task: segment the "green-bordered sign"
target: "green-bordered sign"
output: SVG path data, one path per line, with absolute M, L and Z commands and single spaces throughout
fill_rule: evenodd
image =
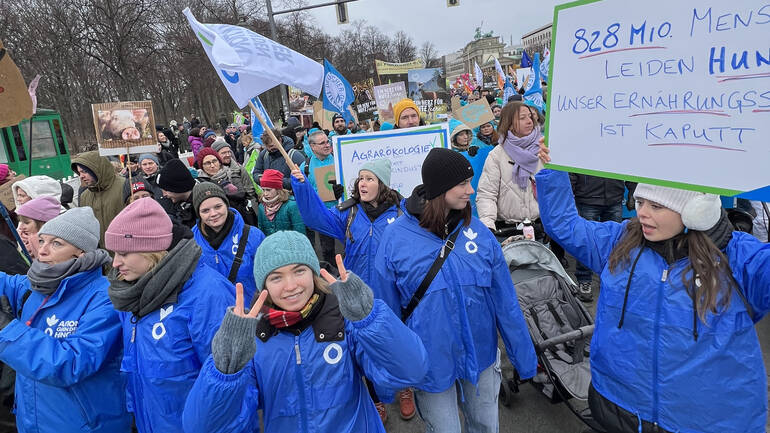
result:
M 722 2 L 703 0 L 629 2 L 621 0 L 579 1 L 558 6 L 554 14 L 548 105 L 547 139 L 553 161 L 552 168 L 702 191 L 731 196 L 743 193 L 746 198 L 770 199 L 770 27 L 770 6 L 758 1 Z

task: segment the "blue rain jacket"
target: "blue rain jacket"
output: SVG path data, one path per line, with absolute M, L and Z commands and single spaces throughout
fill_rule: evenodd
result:
M 192 229 L 195 241 L 203 249 L 199 260 L 222 275 L 227 279 L 240 243 L 245 222 L 237 210 L 230 208 L 230 212 L 234 213 L 234 219 L 232 227 L 227 237 L 217 249 L 213 248 L 200 232 L 200 228 L 197 223 Z M 250 300 L 258 290 L 254 279 L 253 268 L 254 257 L 257 249 L 266 236 L 257 227 L 251 226 L 246 247 L 242 258 L 242 262 L 236 275 L 236 282 L 243 283 L 245 299 Z
M 64 279 L 50 298 L 33 291 L 23 306 L 21 320 L 12 320 L 0 333 L 0 360 L 16 370 L 16 424 L 20 433 L 32 432 L 37 433 L 101 432 L 130 432 L 130 417 L 125 408 L 125 378 L 120 372 L 121 343 L 120 338 L 120 321 L 106 293 L 110 282 L 101 273 L 101 266 L 89 271 L 79 273 Z M 31 288 L 26 275 L 9 276 L 0 272 L 0 294 L 7 295 L 17 318 L 24 294 Z
M 455 242 L 455 246 L 406 324 L 423 340 L 429 357 L 429 370 L 423 382 L 418 388 L 430 392 L 444 392 L 460 378 L 477 384 L 479 374 L 496 361 L 498 332 L 502 335 L 508 355 L 522 378 L 534 377 L 537 362 L 534 349 L 501 248 L 492 233 L 475 217 L 467 228 L 460 224 L 454 230 L 462 230 Z M 376 260 L 378 275 L 373 284 L 382 293 L 394 293 L 396 302 L 389 306 L 398 313 L 406 307 L 444 245 L 444 241 L 434 234 L 419 226 L 419 220 L 408 212 L 384 230 Z
M 188 394 L 211 350 L 211 341 L 221 323 L 228 306 L 234 305 L 234 285 L 200 261 L 191 277 L 181 289 L 176 303 L 165 305 L 135 322 L 132 313 L 119 312 L 123 328 L 123 340 L 125 351 L 121 368 L 128 376 L 127 396 L 128 408 L 134 415 L 138 431 L 142 433 L 164 433 L 181 431 L 182 412 Z
M 591 347 L 591 366 L 593 386 L 602 396 L 642 419 L 659 425 L 668 431 L 687 432 L 764 432 L 767 413 L 766 374 L 754 325 L 770 308 L 770 245 L 762 243 L 746 233 L 734 232 L 725 251 L 733 276 L 754 311 L 754 317 L 750 317 L 739 295 L 734 291 L 726 310 L 717 314 L 708 313 L 705 324 L 697 320 L 698 339 L 693 338 L 693 302 L 682 284 L 682 274 L 690 259 L 684 258 L 669 266 L 661 256 L 647 247 L 642 253 L 633 274 L 622 329 L 618 326 L 631 264 L 614 274 L 608 270 L 608 257 L 624 231 L 626 223 L 586 221 L 576 211 L 568 173 L 543 169 L 536 177 L 541 216 L 546 232 L 580 261 L 602 277 Z M 637 248 L 629 253 L 634 259 L 639 252 Z
M 263 409 L 265 433 L 386 433 L 362 378 L 362 374 L 377 385 L 401 389 L 418 383 L 425 373 L 427 366 L 426 352 L 419 338 L 405 326 L 381 300 L 375 299 L 372 312 L 361 321 L 351 322 L 338 315 L 339 327 L 332 337 L 319 342 L 312 325 L 298 335 L 282 330 L 265 342 L 258 338 L 255 357 L 239 372 L 229 375 L 220 372 L 210 356 L 189 396 L 184 414 L 184 425 L 186 433 L 257 432 L 259 428 L 257 409 Z M 327 304 L 333 295 L 327 295 Z
M 351 225 L 350 230 L 353 242 L 346 236 L 347 220 L 352 208 L 341 211 L 334 207 L 328 210 L 313 188 L 306 182 L 300 182 L 292 177 L 292 189 L 295 195 L 299 209 L 306 226 L 325 235 L 338 239 L 345 242 L 345 251 L 344 264 L 346 268 L 354 272 L 366 283 L 371 286 L 376 276 L 374 258 L 385 228 L 396 220 L 399 215 L 399 207 L 393 206 L 382 214 L 372 223 L 360 203 L 356 204 L 357 210 Z M 380 293 L 373 288 L 375 297 L 386 300 L 390 304 L 387 298 L 388 294 Z

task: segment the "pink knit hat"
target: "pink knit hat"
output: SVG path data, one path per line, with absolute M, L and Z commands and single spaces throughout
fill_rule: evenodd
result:
M 56 198 L 48 196 L 42 196 L 33 199 L 18 207 L 16 211 L 18 215 L 24 216 L 34 220 L 46 222 L 58 216 L 61 209 L 60 203 Z
M 105 233 L 105 245 L 106 249 L 123 253 L 136 252 L 154 252 L 167 250 L 172 243 L 172 223 L 169 217 L 158 202 L 148 197 L 137 200 L 130 204 L 114 218 Z
M 10 167 L 6 164 L 0 164 L 0 184 L 6 183 L 9 179 L 7 179 L 10 172 Z

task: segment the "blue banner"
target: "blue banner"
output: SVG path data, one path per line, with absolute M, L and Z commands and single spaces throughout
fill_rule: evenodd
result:
M 532 61 L 525 50 L 523 50 L 521 62 L 521 68 L 528 68 L 532 66 Z
M 346 123 L 353 119 L 347 107 L 355 101 L 355 95 L 351 85 L 331 64 L 328 60 L 324 59 L 324 75 L 322 97 L 323 95 L 323 108 L 326 110 L 339 113 L 344 117 Z
M 264 129 L 253 111 L 252 110 L 251 117 L 251 121 L 253 140 L 263 145 L 261 137 L 264 131 Z M 265 121 L 269 128 L 275 128 L 270 118 L 259 97 L 251 98 L 251 101 L 258 110 L 259 108 L 260 114 Z
M 532 82 L 523 97 L 526 103 L 536 108 L 544 113 L 546 107 L 542 92 L 540 62 L 540 54 L 535 52 L 534 62 L 532 66 L 533 76 L 530 80 Z

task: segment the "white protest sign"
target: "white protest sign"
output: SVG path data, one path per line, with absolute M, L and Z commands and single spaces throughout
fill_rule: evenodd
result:
M 402 99 L 407 98 L 405 82 L 396 82 L 394 83 L 377 86 L 373 88 L 376 104 L 379 114 L 380 119 L 388 122 L 395 123 L 393 106 Z
M 724 2 L 697 0 L 632 2 L 616 0 L 574 2 L 556 8 L 548 107 L 548 142 L 555 168 L 728 195 L 757 190 L 770 185 L 770 43 L 770 5 L 757 1 Z
M 422 163 L 430 150 L 434 147 L 448 148 L 449 132 L 446 123 L 432 125 L 360 134 L 349 134 L 342 136 L 337 135 L 333 137 L 335 164 L 335 171 L 338 176 L 337 182 L 345 186 L 345 200 L 349 197 L 361 166 L 368 162 L 378 159 L 387 159 L 391 161 L 391 178 L 390 187 L 398 191 L 404 196 L 409 196 L 414 188 L 422 183 L 421 176 Z

